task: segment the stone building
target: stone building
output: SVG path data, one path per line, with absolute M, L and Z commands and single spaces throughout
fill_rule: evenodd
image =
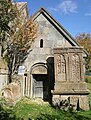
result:
M 71 104 L 68 106 L 72 106 L 73 105 L 75 109 L 80 109 L 78 108 L 85 109 L 83 110 L 89 109 L 88 101 L 88 97 L 87 96 L 89 93 L 87 89 L 86 83 L 84 81 L 84 77 L 83 60 L 83 55 L 82 57 L 83 52 L 83 48 L 72 47 L 68 48 L 70 47 L 66 48 L 55 48 L 54 51 L 54 55 L 55 71 L 55 83 L 54 90 L 51 91 L 53 96 L 52 99 L 54 105 L 58 104 L 59 105 L 61 101 L 62 104 L 62 101 L 68 100 L 68 104 L 69 103 Z
M 56 105 L 60 104 L 61 101 L 70 98 L 70 103 L 74 105 L 76 109 L 79 102 L 79 107 L 85 110 L 89 109 L 88 103 L 87 96 L 89 93 L 87 89 L 86 83 L 84 81 L 84 75 L 83 66 L 84 68 L 83 61 L 83 56 L 85 56 L 86 55 L 82 48 L 79 45 L 63 26 L 56 21 L 44 8 L 40 8 L 32 17 L 34 21 L 38 26 L 38 30 L 37 37 L 34 42 L 33 42 L 31 47 L 31 51 L 28 55 L 24 63 L 24 64 L 19 67 L 18 82 L 19 80 L 18 86 L 20 83 L 20 88 L 18 87 L 21 94 L 20 97 L 25 96 L 36 99 L 36 98 L 40 98 L 44 100 L 45 101 L 52 101 L 53 104 Z
M 70 97 L 70 102 L 76 106 L 78 101 L 80 102 L 80 107 L 83 109 L 89 109 L 87 98 L 88 92 L 86 85 L 84 81 L 83 60 L 83 54 L 85 57 L 85 53 L 83 50 L 70 34 L 64 29 L 62 25 L 57 22 L 44 8 L 42 8 L 39 10 L 32 16 L 34 21 L 38 24 L 38 33 L 37 37 L 32 45 L 31 51 L 28 56 L 23 65 L 25 66 L 26 73 L 24 74 L 22 84 L 22 94 L 23 96 L 27 96 L 31 98 L 41 98 L 45 101 L 52 99 L 53 103 L 56 104 L 54 103 L 60 104 L 57 102 Z M 63 71 L 63 74 L 57 74 L 56 67 L 58 63 L 60 67 L 59 72 Z M 56 61 L 57 59 L 62 59 L 57 63 Z M 56 56 L 56 52 L 58 52 L 59 56 Z M 66 53 L 65 55 L 63 54 Z M 61 58 L 58 57 L 60 56 Z

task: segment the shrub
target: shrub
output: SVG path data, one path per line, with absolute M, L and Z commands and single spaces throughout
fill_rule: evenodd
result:
M 86 82 L 91 84 L 91 76 L 85 76 L 85 80 Z

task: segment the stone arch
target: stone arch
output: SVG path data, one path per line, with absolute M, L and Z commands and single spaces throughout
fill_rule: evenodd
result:
M 32 66 L 30 70 L 30 73 L 33 74 L 47 74 L 47 68 L 48 70 L 46 63 L 38 62 L 40 63 L 36 63 L 33 65 Z
M 47 100 L 48 100 L 49 85 L 48 76 L 48 68 L 46 64 L 44 63 L 39 62 L 39 63 L 34 64 L 31 68 L 31 72 L 30 70 L 31 76 L 31 85 L 32 97 L 37 98 L 41 98 L 46 101 Z

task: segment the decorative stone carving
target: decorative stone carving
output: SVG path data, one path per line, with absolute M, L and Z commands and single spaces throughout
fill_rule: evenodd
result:
M 83 49 L 81 48 L 72 47 L 70 48 L 55 48 L 54 51 L 54 58 L 55 74 L 55 84 L 54 89 L 52 92 L 51 90 L 53 98 L 52 99 L 54 105 L 59 105 L 59 101 L 62 101 L 64 98 L 64 96 L 68 98 L 70 97 L 70 104 L 72 104 L 76 110 L 77 106 L 78 108 L 78 101 L 79 103 L 79 108 L 80 108 L 84 110 L 88 110 L 89 108 L 88 100 L 86 99 L 88 99 L 87 94 L 88 96 L 89 92 L 87 89 L 86 83 L 81 79 L 85 78 L 82 76 L 84 76 L 83 71 L 83 57 L 82 59 Z M 82 100 L 81 98 L 83 98 L 83 102 Z
M 80 81 L 80 71 L 81 73 L 80 64 L 80 60 L 78 55 L 74 54 L 72 57 L 72 80 L 75 80 Z
M 47 74 L 47 70 L 46 66 L 45 66 L 41 64 L 39 65 L 35 65 L 32 69 L 32 74 Z
M 66 63 L 63 55 L 59 55 L 57 58 L 57 74 L 60 75 L 61 78 L 59 79 L 64 80 L 66 79 Z

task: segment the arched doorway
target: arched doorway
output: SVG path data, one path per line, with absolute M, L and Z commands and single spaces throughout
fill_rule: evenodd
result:
M 49 92 L 49 83 L 47 70 L 47 66 L 43 63 L 39 63 L 35 64 L 32 68 L 32 96 L 35 98 L 41 98 L 45 101 L 48 100 Z

